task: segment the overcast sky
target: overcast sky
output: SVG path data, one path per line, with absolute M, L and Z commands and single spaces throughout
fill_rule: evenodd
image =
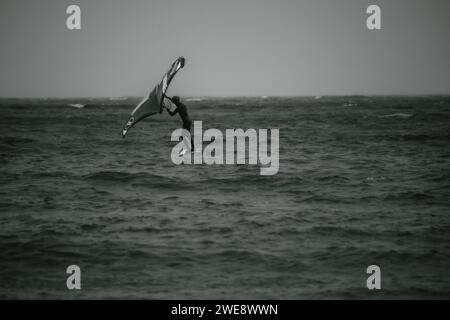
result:
M 0 97 L 59 97 L 144 95 L 157 83 L 173 61 L 181 54 L 187 58 L 186 67 L 177 76 L 169 90 L 171 94 L 191 96 L 362 94 L 401 94 L 450 93 L 450 1 L 445 0 L 231 0 L 29 0 L 0 0 Z M 66 30 L 66 7 L 71 4 L 79 4 L 82 11 L 82 28 L 79 32 Z M 371 31 L 366 28 L 366 9 L 369 4 L 378 4 L 382 11 L 382 31 Z

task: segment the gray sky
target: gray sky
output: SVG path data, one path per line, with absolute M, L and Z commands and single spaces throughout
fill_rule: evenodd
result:
M 52 97 L 144 95 L 157 83 L 175 58 L 183 54 L 187 59 L 187 65 L 177 76 L 169 91 L 184 96 L 283 95 L 346 94 L 399 94 L 450 93 L 450 1 L 445 0 L 223 0 L 23 0 L 0 0 L 0 97 Z M 82 11 L 82 31 L 70 31 L 66 29 L 66 7 L 71 4 L 79 4 Z M 382 11 L 382 31 L 369 31 L 366 27 L 366 9 L 369 4 L 378 4 Z

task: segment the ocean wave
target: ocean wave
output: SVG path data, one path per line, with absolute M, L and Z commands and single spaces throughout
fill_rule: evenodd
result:
M 137 175 L 126 172 L 116 171 L 98 171 L 100 172 L 96 172 L 85 175 L 84 178 L 91 180 L 108 182 L 111 181 L 122 182 L 126 182 L 131 181 L 137 177 Z
M 450 139 L 450 135 L 448 134 L 439 135 L 425 134 L 404 134 L 399 136 L 404 140 L 415 140 L 419 141 L 428 140 L 446 140 Z
M 329 175 L 325 175 L 318 177 L 317 176 L 314 180 L 318 181 L 319 182 L 334 183 L 343 184 L 349 182 L 350 180 L 348 177 L 340 175 L 335 175 L 331 174 Z
M 206 258 L 212 261 L 223 260 L 228 261 L 232 260 L 237 261 L 248 261 L 246 262 L 255 261 L 264 261 L 268 257 L 276 258 L 268 253 L 266 254 L 252 250 L 244 249 L 224 249 L 220 250 L 196 255 L 201 258 Z
M 412 116 L 413 116 L 413 114 L 401 113 L 393 113 L 395 114 L 391 114 L 379 116 L 381 118 L 408 118 Z
M 2 136 L 4 137 L 0 137 L 0 143 L 3 143 L 12 146 L 17 146 L 25 144 L 30 144 L 35 142 L 36 141 L 35 139 L 19 137 L 15 136 Z
M 329 226 L 325 225 L 323 226 L 314 226 L 310 228 L 307 232 L 317 235 L 319 234 L 328 235 L 332 234 L 333 236 L 352 237 L 370 237 L 377 233 L 377 231 L 369 229 L 355 228 L 344 226 Z
M 199 98 L 186 98 L 183 100 L 187 101 L 192 102 L 197 102 L 207 100 L 204 98 L 197 97 Z
M 85 104 L 68 104 L 68 106 L 78 109 L 81 109 L 85 107 L 87 105 Z
M 408 191 L 404 192 L 394 193 L 390 193 L 382 198 L 385 200 L 431 200 L 436 198 L 432 195 L 428 193 L 423 192 L 419 192 Z
M 85 175 L 84 178 L 91 180 L 104 181 L 108 182 L 112 181 L 123 182 L 129 182 L 138 179 L 146 178 L 150 179 L 154 179 L 154 181 L 170 181 L 171 179 L 159 175 L 151 174 L 146 172 L 132 173 L 121 171 L 98 171 Z
M 399 133 L 401 134 L 380 134 L 370 135 L 370 137 L 376 139 L 380 140 L 397 141 L 428 141 L 432 140 L 435 141 L 444 140 L 448 140 L 450 139 L 450 135 L 446 133 L 441 134 L 443 135 L 435 134 L 410 133 L 403 133 L 405 134 Z
M 263 176 L 259 174 L 259 168 L 253 168 L 256 172 L 249 174 L 240 174 L 229 177 L 212 177 L 207 181 L 213 185 L 255 185 L 262 186 L 266 185 L 271 185 L 279 183 L 279 179 L 271 179 L 270 176 Z M 245 167 L 247 168 L 242 170 L 246 170 L 249 168 Z
M 153 174 L 146 172 L 131 173 L 127 172 L 119 171 L 100 171 L 92 173 L 83 176 L 84 179 L 98 183 L 109 186 L 114 185 L 111 183 L 116 183 L 133 187 L 162 188 L 172 190 L 176 190 L 185 188 L 178 178 L 177 179 L 160 175 Z

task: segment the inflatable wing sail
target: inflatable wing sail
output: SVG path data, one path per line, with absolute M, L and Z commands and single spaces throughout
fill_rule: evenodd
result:
M 136 107 L 132 112 L 128 120 L 125 124 L 122 130 L 122 136 L 124 139 L 128 131 L 132 127 L 141 120 L 149 116 L 153 115 L 157 113 L 162 113 L 163 109 L 163 104 L 164 96 L 173 78 L 178 71 L 179 70 L 184 67 L 185 61 L 185 57 L 179 57 L 172 65 L 170 69 L 164 76 L 160 83 L 151 91 L 149 95 L 144 98 Z

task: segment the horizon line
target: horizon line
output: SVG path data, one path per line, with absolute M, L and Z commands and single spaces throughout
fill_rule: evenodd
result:
M 401 96 L 450 96 L 450 93 L 409 93 L 363 94 L 316 94 L 294 95 L 192 95 L 180 96 L 185 99 L 198 98 L 204 98 L 208 99 L 219 98 L 289 98 L 312 97 L 352 97 L 352 96 L 369 97 Z M 65 96 L 67 97 L 50 96 L 44 97 L 46 96 L 38 97 L 34 96 L 26 97 L 9 96 L 0 97 L 0 100 L 13 99 L 18 100 L 23 99 L 21 100 L 35 99 L 33 100 L 44 99 L 48 100 L 55 99 L 53 100 L 62 99 L 119 99 L 139 98 L 141 99 L 146 96 L 130 95 L 125 95 L 123 96 Z

